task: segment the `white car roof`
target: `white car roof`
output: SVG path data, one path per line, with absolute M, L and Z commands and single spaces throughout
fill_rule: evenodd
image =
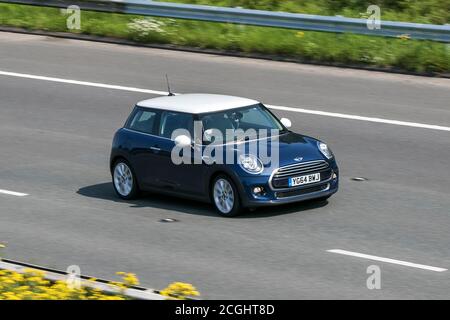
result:
M 221 111 L 254 105 L 260 103 L 257 101 L 245 98 L 224 95 L 210 94 L 183 94 L 181 95 L 160 97 L 146 100 L 137 103 L 137 106 L 170 111 L 198 114 Z

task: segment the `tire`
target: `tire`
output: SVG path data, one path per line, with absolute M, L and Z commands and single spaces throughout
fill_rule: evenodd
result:
M 121 199 L 128 200 L 136 199 L 139 194 L 139 188 L 137 182 L 136 177 L 132 168 L 128 161 L 124 159 L 119 159 L 114 163 L 113 167 L 112 176 L 112 180 L 115 192 Z
M 221 174 L 214 179 L 210 190 L 212 202 L 216 209 L 219 215 L 226 217 L 233 217 L 237 216 L 242 213 L 242 208 L 240 200 L 239 192 L 234 183 L 227 175 Z

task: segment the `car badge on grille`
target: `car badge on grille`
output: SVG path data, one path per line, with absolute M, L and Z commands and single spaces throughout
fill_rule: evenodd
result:
M 298 157 L 294 158 L 295 161 L 300 162 L 305 158 L 302 157 Z

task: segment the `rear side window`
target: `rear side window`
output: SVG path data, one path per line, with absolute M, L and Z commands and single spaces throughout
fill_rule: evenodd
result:
M 173 132 L 178 129 L 185 129 L 189 131 L 192 135 L 193 120 L 193 116 L 190 114 L 175 112 L 169 112 L 167 111 L 162 114 L 159 135 L 166 138 L 171 139 Z
M 128 127 L 130 129 L 145 133 L 152 134 L 156 133 L 155 132 L 155 126 L 157 117 L 157 113 L 156 112 L 151 110 L 137 109 L 137 110 L 134 115 L 129 122 Z

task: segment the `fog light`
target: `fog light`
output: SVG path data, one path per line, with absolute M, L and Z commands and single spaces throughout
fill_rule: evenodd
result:
M 336 180 L 337 178 L 337 174 L 335 173 L 334 172 L 332 176 L 333 180 Z
M 264 188 L 262 187 L 254 187 L 253 189 L 253 193 L 257 195 L 263 194 L 264 192 Z

